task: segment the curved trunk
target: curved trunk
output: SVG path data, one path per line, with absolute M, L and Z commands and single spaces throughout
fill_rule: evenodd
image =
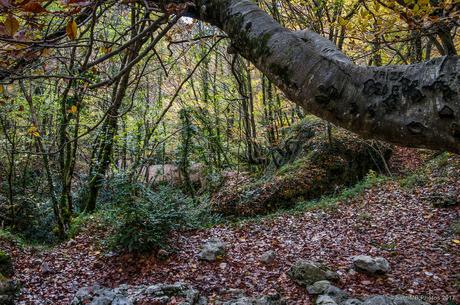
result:
M 226 32 L 232 41 L 232 47 L 256 66 L 292 100 L 307 111 L 333 123 L 368 138 L 374 138 L 413 147 L 423 147 L 460 153 L 460 103 L 459 99 L 460 87 L 460 66 L 459 57 L 455 56 L 444 57 L 418 64 L 403 66 L 365 67 L 355 65 L 329 41 L 309 31 L 293 32 L 281 26 L 250 0 L 197 0 L 199 9 L 194 17 L 211 23 Z

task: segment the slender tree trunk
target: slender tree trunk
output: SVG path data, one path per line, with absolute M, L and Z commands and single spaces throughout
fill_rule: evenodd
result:
M 56 195 L 55 190 L 55 185 L 53 180 L 53 176 L 51 170 L 49 157 L 48 152 L 43 143 L 41 138 L 44 133 L 40 127 L 34 106 L 32 96 L 28 92 L 23 83 L 24 82 L 20 82 L 20 86 L 23 94 L 28 104 L 32 123 L 36 130 L 37 134 L 33 134 L 39 151 L 42 156 L 48 187 L 50 197 L 52 202 L 55 219 L 57 224 L 58 234 L 61 238 L 65 238 L 69 224 L 63 216 L 62 210 Z
M 113 98 L 113 102 L 108 112 L 107 118 L 106 118 L 102 127 L 102 132 L 99 140 L 98 149 L 96 160 L 90 170 L 90 179 L 88 185 L 88 198 L 85 207 L 85 212 L 93 212 L 96 208 L 96 203 L 99 192 L 104 180 L 108 167 L 110 163 L 114 144 L 114 137 L 116 134 L 118 125 L 119 109 L 120 108 L 127 89 L 130 73 L 126 73 L 122 78 L 115 91 Z

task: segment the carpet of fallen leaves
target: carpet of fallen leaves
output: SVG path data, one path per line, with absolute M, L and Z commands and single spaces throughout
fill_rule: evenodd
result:
M 274 292 L 278 292 L 287 298 L 290 304 L 311 304 L 304 288 L 299 287 L 287 277 L 286 272 L 297 259 L 305 259 L 322 261 L 341 274 L 339 286 L 355 296 L 377 294 L 409 294 L 445 304 L 448 298 L 459 301 L 460 247 L 454 240 L 459 239 L 450 229 L 451 223 L 459 221 L 460 207 L 434 209 L 424 198 L 435 189 L 438 193 L 445 186 L 445 191 L 460 190 L 460 166 L 450 169 L 442 185 L 436 184 L 435 177 L 441 174 L 434 171 L 427 184 L 409 189 L 402 188 L 397 181 L 391 180 L 373 188 L 346 202 L 342 202 L 332 211 L 312 211 L 297 215 L 284 215 L 279 217 L 176 234 L 172 238 L 177 250 L 167 261 L 160 261 L 153 255 L 124 255 L 108 254 L 97 246 L 104 233 L 88 230 L 75 238 L 55 248 L 43 251 L 26 250 L 4 242 L 0 245 L 8 250 L 14 257 L 17 279 L 21 281 L 23 288 L 19 304 L 69 304 L 74 294 L 80 287 L 97 283 L 109 286 L 116 286 L 122 283 L 137 284 L 162 283 L 179 281 L 189 283 L 200 290 L 212 300 L 229 289 L 239 289 L 252 296 Z M 361 254 L 383 256 L 389 260 L 393 270 L 385 277 L 375 278 L 353 272 L 350 267 L 351 256 Z M 228 243 L 228 254 L 219 261 L 212 263 L 198 261 L 196 257 L 203 242 L 215 236 Z M 273 264 L 264 266 L 259 257 L 268 250 L 276 250 L 277 257 Z M 453 161 L 460 163 L 459 158 L 452 157 Z M 409 164 L 420 162 L 412 159 Z

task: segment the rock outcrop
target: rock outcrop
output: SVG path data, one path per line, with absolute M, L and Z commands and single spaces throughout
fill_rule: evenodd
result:
M 172 299 L 179 300 L 181 305 L 203 305 L 207 304 L 207 300 L 195 289 L 183 283 L 177 283 L 173 284 L 161 284 L 146 286 L 134 286 L 122 285 L 114 289 L 103 287 L 98 285 L 81 288 L 76 294 L 70 305 L 133 305 L 138 303 L 147 304 L 168 304 Z
M 81 288 L 76 294 L 70 305 L 124 305 L 147 304 L 170 304 L 193 305 L 205 305 L 209 304 L 207 298 L 197 290 L 187 284 L 179 283 L 173 284 L 158 284 L 146 286 L 134 286 L 122 285 L 116 288 L 108 288 L 97 285 Z M 267 295 L 256 297 L 248 297 L 241 291 L 235 291 L 223 299 L 219 298 L 213 301 L 212 304 L 227 305 L 287 305 L 287 303 L 279 294 Z
M 200 252 L 198 255 L 198 259 L 206 261 L 215 261 L 220 258 L 221 258 L 225 255 L 226 251 L 226 247 L 225 243 L 217 239 L 212 239 L 204 243 Z
M 294 133 L 299 132 L 306 135 L 296 142 L 295 148 L 291 147 L 292 141 L 280 147 L 274 148 L 273 151 L 285 155 L 288 162 L 276 162 L 276 169 L 272 176 L 264 176 L 260 179 L 252 180 L 229 187 L 224 187 L 212 196 L 211 202 L 213 211 L 225 215 L 247 216 L 270 213 L 281 208 L 288 208 L 294 206 L 297 202 L 315 199 L 335 192 L 342 187 L 355 184 L 367 175 L 370 170 L 383 172 L 385 168 L 385 161 L 392 155 L 388 145 L 380 143 L 360 140 L 354 135 L 339 129 L 334 132 L 331 143 L 324 133 L 326 126 L 322 123 L 304 123 L 292 128 Z
M 276 257 L 276 252 L 272 250 L 271 250 L 262 254 L 260 258 L 260 261 L 265 264 L 271 264 L 275 261 Z
M 300 260 L 293 265 L 288 272 L 288 276 L 293 280 L 300 285 L 304 286 L 308 286 L 313 284 L 319 281 L 327 280 L 334 281 L 338 280 L 338 274 L 332 271 L 328 268 L 320 263 L 310 261 Z
M 343 290 L 334 286 L 328 281 L 319 281 L 307 287 L 307 292 L 311 295 L 316 296 L 316 305 L 429 305 L 429 304 L 417 298 L 409 296 L 390 296 L 380 295 L 372 296 L 362 300 L 358 298 L 354 298 L 350 296 Z
M 391 270 L 389 262 L 385 258 L 381 257 L 373 257 L 364 255 L 360 255 L 352 258 L 353 266 L 356 271 L 372 275 L 385 275 Z
M 252 298 L 244 296 L 240 296 L 228 301 L 223 302 L 217 304 L 228 305 L 287 305 L 287 303 L 280 295 L 276 294 L 274 295 L 264 296 L 256 298 Z

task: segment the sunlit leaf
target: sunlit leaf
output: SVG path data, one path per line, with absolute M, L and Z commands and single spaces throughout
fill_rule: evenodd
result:
M 38 133 L 38 128 L 35 126 L 30 126 L 32 127 L 28 128 L 27 132 L 34 137 L 39 137 L 40 135 L 39 131 Z
M 76 113 L 78 111 L 77 106 L 73 105 L 68 109 L 68 113 Z
M 71 40 L 75 40 L 77 38 L 78 32 L 77 23 L 73 19 L 69 21 L 66 27 L 66 31 L 67 35 Z

